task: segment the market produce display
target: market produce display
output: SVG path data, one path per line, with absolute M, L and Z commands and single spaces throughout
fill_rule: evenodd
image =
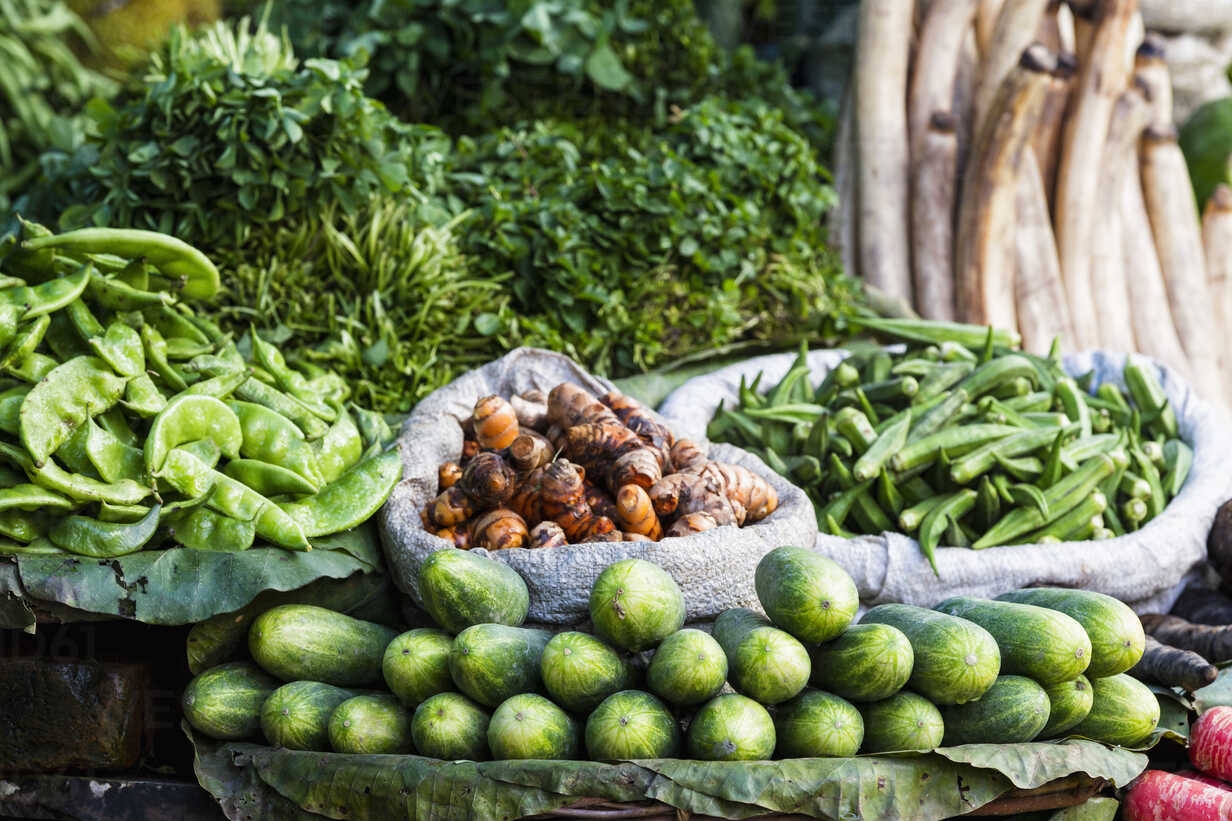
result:
M 398 451 L 384 449 L 392 435 L 382 417 L 347 403 L 348 385 L 332 371 L 290 366 L 274 346 L 251 334 L 248 356 L 204 314 L 195 312 L 187 302 L 211 299 L 219 288 L 219 273 L 207 257 L 190 245 L 160 233 L 94 228 L 58 235 L 27 222 L 19 237 L 7 235 L 0 251 L 4 386 L 0 449 L 5 464 L 2 553 L 26 556 L 66 553 L 106 559 L 176 543 L 190 549 L 237 552 L 262 543 L 294 550 L 311 550 L 313 541 L 360 527 L 379 509 L 402 474 Z
M 746 608 L 724 612 L 713 624 L 714 635 L 682 627 L 684 606 L 674 580 L 656 565 L 640 559 L 618 562 L 603 570 L 589 601 L 595 635 L 572 630 L 555 634 L 523 626 L 518 616 L 508 624 L 477 621 L 469 602 L 446 598 L 439 607 L 455 616 L 448 631 L 422 627 L 403 633 L 309 605 L 284 604 L 259 615 L 249 630 L 250 661 L 230 661 L 200 673 L 184 695 L 185 716 L 197 731 L 221 741 L 253 736 L 259 727 L 269 744 L 285 748 L 343 752 L 403 752 L 473 758 L 630 760 L 687 756 L 699 760 L 744 761 L 922 750 L 965 744 L 1013 744 L 1069 734 L 1129 747 L 1153 735 L 1161 706 L 1147 687 L 1124 674 L 1141 656 L 1141 627 L 1124 604 L 1079 590 L 1022 590 L 997 601 L 957 598 L 932 610 L 901 605 L 876 606 L 856 625 L 853 582 L 835 563 L 801 548 L 781 547 L 767 554 L 757 573 L 784 579 L 786 589 L 811 589 L 818 600 L 834 604 L 811 612 L 786 608 L 780 594 L 760 602 L 774 620 Z M 480 580 L 476 566 L 498 562 L 462 552 L 468 559 L 454 568 L 460 579 Z M 393 694 L 350 689 L 380 685 L 382 681 Z
M 1110 0 L 1101 3 L 983 2 L 979 0 L 926 4 L 880 0 L 861 3 L 856 64 L 836 143 L 836 177 L 840 204 L 835 227 L 847 271 L 913 304 L 926 318 L 990 324 L 1021 332 L 1027 349 L 1042 355 L 1056 335 L 1078 350 L 1143 351 L 1185 375 L 1209 401 L 1226 401 L 1227 367 L 1215 341 L 1226 330 L 1228 289 L 1222 247 L 1213 241 L 1204 252 L 1202 227 L 1172 116 L 1172 84 L 1158 41 L 1145 35 L 1137 0 Z M 1191 165 L 1202 199 L 1224 172 L 1226 140 L 1208 122 L 1221 116 L 1212 110 L 1204 127 L 1191 130 Z
M 1109 382 L 1092 386 L 1090 376 L 1073 378 L 1060 367 L 1055 348 L 1047 358 L 1012 349 L 1017 335 L 973 326 L 905 320 L 862 319 L 867 328 L 905 341 L 905 351 L 857 352 L 831 370 L 814 390 L 805 349 L 779 383 L 763 391 L 760 376 L 740 388 L 738 407 L 720 407 L 708 427 L 708 436 L 754 451 L 776 471 L 805 487 L 816 507 L 819 528 L 835 536 L 892 531 L 914 534 L 935 571 L 935 550 L 940 545 L 981 549 L 997 545 L 1113 538 L 1138 529 L 1158 515 L 1183 486 L 1193 460 L 1192 450 L 1180 437 L 1175 416 L 1149 363 L 1130 355 L 1122 371 L 1127 390 Z
M 460 459 L 440 465 L 438 475 L 439 496 L 421 513 L 425 528 L 458 547 L 497 550 L 523 547 L 541 548 L 595 541 L 652 541 L 697 533 L 727 525 L 744 526 L 761 520 L 778 508 L 778 495 L 768 482 L 743 466 L 710 461 L 691 440 L 677 439 L 636 400 L 613 391 L 598 399 L 577 385 L 562 382 L 545 396 L 537 390 L 507 399 L 494 395 L 480 398 L 463 426 L 464 442 Z

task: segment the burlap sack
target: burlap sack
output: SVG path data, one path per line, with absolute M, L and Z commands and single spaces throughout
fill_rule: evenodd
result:
M 933 573 L 914 539 L 896 532 L 847 540 L 818 533 L 815 548 L 843 565 L 854 578 L 865 606 L 895 601 L 929 607 L 952 595 L 990 597 L 1014 588 L 1048 585 L 1089 589 L 1116 596 L 1143 612 L 1167 612 L 1190 575 L 1206 557 L 1206 538 L 1218 506 L 1232 495 L 1232 435 L 1222 409 L 1201 399 L 1173 372 L 1161 366 L 1158 371 L 1165 391 L 1177 415 L 1182 438 L 1194 448 L 1194 463 L 1185 486 L 1162 514 L 1137 532 L 1106 541 L 1056 544 L 1004 546 L 977 551 L 961 548 L 939 548 L 936 553 L 940 579 Z M 720 402 L 735 406 L 741 376 L 750 380 L 764 370 L 761 386 L 767 389 L 783 377 L 795 358 L 792 353 L 754 358 L 689 381 L 666 398 L 659 411 L 680 435 L 694 437 L 703 434 Z M 1124 354 L 1089 352 L 1065 357 L 1064 368 L 1075 375 L 1095 370 L 1094 385 L 1107 380 L 1123 388 Z M 847 352 L 831 350 L 810 353 L 814 386 Z
M 779 509 L 762 521 L 742 528 L 725 527 L 697 535 L 654 542 L 593 543 L 534 550 L 522 548 L 491 552 L 479 549 L 473 551 L 509 564 L 523 576 L 531 593 L 530 621 L 552 625 L 573 625 L 587 620 L 590 588 L 604 567 L 625 558 L 643 558 L 657 563 L 670 573 L 683 591 L 689 620 L 708 619 L 731 607 L 757 606 L 752 577 L 757 563 L 766 552 L 785 544 L 812 545 L 816 530 L 813 509 L 805 494 L 765 466 L 758 458 L 730 445 L 716 445 L 708 454 L 716 460 L 744 465 L 768 479 L 780 497 Z M 399 441 L 404 464 L 404 477 L 379 516 L 387 561 L 397 585 L 419 604 L 416 582 L 421 562 L 434 551 L 454 548 L 422 528 L 420 512 L 437 494 L 437 469 L 442 462 L 459 457 L 463 441 L 459 421 L 469 415 L 477 398 L 491 394 L 510 395 L 535 388 L 546 392 L 563 381 L 575 382 L 599 396 L 614 387 L 609 382 L 589 374 L 565 356 L 542 350 L 522 347 L 436 391 L 419 404 L 403 426 Z

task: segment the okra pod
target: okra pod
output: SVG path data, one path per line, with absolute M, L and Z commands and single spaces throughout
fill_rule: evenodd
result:
M 984 326 L 953 322 L 943 322 L 913 319 L 897 319 L 874 317 L 857 317 L 850 320 L 851 324 L 901 339 L 941 345 L 944 350 L 947 343 L 962 346 L 974 351 L 982 347 L 989 330 Z M 1021 337 L 1017 332 L 998 329 L 993 331 L 994 344 L 1002 347 L 1015 348 L 1021 344 Z
M 961 362 L 937 364 L 932 371 L 920 379 L 915 401 L 922 401 L 942 394 L 968 376 L 975 368 L 970 362 Z
M 928 513 L 939 504 L 949 498 L 949 494 L 937 494 L 921 501 L 905 509 L 899 514 L 898 523 L 903 531 L 909 533 L 914 532 Z
M 935 495 L 935 491 L 922 476 L 916 476 L 905 479 L 896 478 L 893 485 L 900 491 L 904 499 L 904 504 L 913 505 Z
M 859 372 L 852 364 L 844 360 L 828 372 L 814 394 L 814 402 L 821 405 L 828 405 L 841 390 L 856 385 L 859 381 Z
M 1168 438 L 1176 438 L 1178 434 L 1177 418 L 1154 372 L 1153 366 L 1141 357 L 1131 354 L 1127 359 L 1123 372 L 1124 379 L 1135 404 L 1140 411 L 1143 423 L 1149 427 L 1160 431 Z
M 1042 528 L 1032 533 L 1026 540 L 1030 543 L 1036 543 L 1042 536 L 1051 535 L 1066 540 L 1070 540 L 1072 532 L 1084 528 L 1093 529 L 1092 518 L 1101 514 L 1107 506 L 1107 501 L 1103 494 L 1096 490 L 1079 501 L 1071 510 L 1059 516 Z
M 993 441 L 978 448 L 956 462 L 951 470 L 951 479 L 958 484 L 965 485 L 994 466 L 997 462 L 996 457 L 1010 458 L 1029 453 L 1047 445 L 1059 436 L 1063 436 L 1077 429 L 1075 425 L 1060 430 L 1049 428 L 1016 429 L 1013 434 Z
M 1132 449 L 1130 454 L 1142 477 L 1147 483 L 1150 489 L 1150 494 L 1146 499 L 1148 506 L 1148 518 L 1154 518 L 1161 514 L 1166 504 L 1160 474 L 1154 463 L 1139 449 Z
M 1164 467 L 1162 481 L 1164 491 L 1170 498 L 1178 495 L 1186 480 L 1192 465 L 1193 453 L 1190 447 L 1180 439 L 1170 439 L 1163 445 Z
M 855 390 L 862 391 L 866 399 L 871 402 L 899 401 L 905 399 L 910 399 L 917 395 L 919 388 L 919 382 L 912 376 L 903 376 L 876 382 L 866 383 L 851 391 L 854 395 Z
M 1020 355 L 1014 354 L 989 361 L 976 367 L 974 371 L 959 383 L 959 387 L 965 390 L 973 400 L 1019 378 L 1028 379 L 1036 374 L 1031 362 Z
M 1122 390 L 1111 382 L 1104 382 L 1097 386 L 1096 397 L 1104 402 L 1109 409 L 1119 410 L 1127 420 L 1131 412 L 1130 406 Z
M 862 454 L 869 449 L 877 437 L 874 427 L 865 413 L 855 408 L 847 407 L 839 411 L 835 417 L 835 422 L 838 433 L 848 440 L 856 451 Z
M 976 491 L 964 489 L 947 497 L 929 511 L 920 524 L 918 538 L 921 549 L 934 571 L 939 576 L 936 565 L 935 552 L 938 542 L 950 520 L 956 521 L 972 509 L 977 499 Z
M 1036 485 L 1042 488 L 1048 488 L 1056 484 L 1061 478 L 1063 467 L 1061 457 L 1065 436 L 1064 428 L 1056 434 L 1046 460 L 1041 474 Z
M 1049 512 L 1053 517 L 1063 516 L 1096 490 L 1099 483 L 1115 469 L 1113 460 L 1102 453 L 1089 460 L 1073 473 L 1062 478 L 1043 492 Z M 1004 516 L 978 540 L 973 544 L 973 548 L 978 549 L 1004 544 L 1049 523 L 1036 508 L 1017 508 Z
M 868 447 L 856 463 L 852 472 L 856 481 L 862 481 L 876 477 L 890 458 L 904 447 L 911 422 L 910 415 L 903 413 L 898 421 L 884 430 Z
M 965 362 L 969 363 L 974 367 L 978 360 L 978 356 L 974 351 L 967 347 L 953 342 L 948 341 L 940 344 L 940 356 L 943 361 L 948 363 L 961 362 Z
M 1141 498 L 1130 498 L 1122 502 L 1121 511 L 1121 515 L 1123 519 L 1131 528 L 1135 529 L 1146 519 L 1149 512 L 1147 502 Z
M 1147 440 L 1142 442 L 1140 446 L 1143 453 L 1158 469 L 1164 467 L 1164 460 L 1163 447 L 1161 443 L 1151 440 Z
M 961 410 L 967 402 L 968 396 L 964 389 L 956 389 L 945 396 L 943 400 L 935 405 L 915 421 L 908 434 L 907 443 L 913 443 L 943 429 Z
M 832 518 L 837 525 L 842 525 L 859 495 L 866 492 L 873 482 L 871 480 L 851 487 L 839 493 L 826 504 L 818 513 L 818 522 L 825 525 L 827 518 Z
M 969 452 L 991 441 L 997 440 L 1022 432 L 1019 428 L 1003 425 L 976 424 L 960 428 L 953 428 L 942 430 L 919 439 L 907 445 L 891 458 L 891 468 L 897 472 L 902 472 L 919 465 L 932 463 L 943 449 L 950 452 L 957 450 Z
M 1033 391 L 1033 385 L 1030 379 L 1019 376 L 1007 381 L 993 389 L 991 393 L 994 397 L 1004 400 L 1027 395 Z
M 1058 380 L 1055 390 L 1055 394 L 1060 401 L 1063 409 L 1067 416 L 1077 422 L 1080 428 L 1079 436 L 1083 439 L 1092 435 L 1092 427 L 1090 409 L 1076 382 L 1072 379 Z
M 1084 437 L 1079 438 L 1064 447 L 1061 453 L 1061 460 L 1066 469 L 1071 471 L 1076 469 L 1078 465 L 1095 455 L 1112 451 L 1120 443 L 1120 437 L 1116 434 L 1089 434 Z
M 1025 395 L 1009 398 L 1003 401 L 1005 405 L 1025 415 L 1033 413 L 1041 413 L 1047 411 L 1052 407 L 1053 399 L 1053 393 L 1044 391 L 1036 391 Z
M 886 469 L 882 468 L 878 475 L 876 487 L 876 499 L 879 505 L 888 516 L 895 518 L 902 512 L 906 505 L 904 497 Z
M 990 527 L 998 520 L 1000 513 L 1000 499 L 989 477 L 986 475 L 981 477 L 977 491 L 976 510 L 979 524 L 985 528 Z
M 1145 479 L 1133 472 L 1128 470 L 1123 473 L 1118 489 L 1120 494 L 1129 498 L 1143 499 L 1144 500 L 1149 498 L 1151 494 L 1150 485 Z
M 1062 427 L 1071 423 L 1072 420 L 1063 412 L 1026 412 L 1021 414 L 1022 418 L 1031 426 L 1043 428 L 1053 428 Z

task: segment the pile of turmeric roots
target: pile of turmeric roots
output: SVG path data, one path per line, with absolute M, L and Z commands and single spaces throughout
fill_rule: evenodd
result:
M 636 400 L 613 391 L 598 399 L 577 385 L 562 382 L 546 396 L 535 390 L 507 399 L 494 395 L 480 398 L 463 426 L 464 444 L 460 459 L 439 466 L 439 495 L 421 514 L 425 528 L 460 548 L 480 547 L 492 550 L 520 547 L 539 548 L 586 542 L 638 541 L 688 535 L 727 525 L 741 526 L 761 520 L 778 508 L 777 492 L 765 479 L 742 466 L 710 461 L 691 440 L 677 439 Z
M 1057 335 L 1069 348 L 1144 352 L 1173 367 L 1211 401 L 1224 401 L 1224 384 L 1232 385 L 1232 361 L 1221 342 L 1232 328 L 1232 190 L 1218 192 L 1200 218 L 1172 119 L 1172 87 L 1160 42 L 1145 34 L 1137 0 L 862 0 L 860 12 L 856 68 L 840 124 L 835 161 L 840 207 L 833 235 L 851 272 L 914 307 L 923 317 L 989 324 L 1021 332 L 1025 348 L 1043 354 Z

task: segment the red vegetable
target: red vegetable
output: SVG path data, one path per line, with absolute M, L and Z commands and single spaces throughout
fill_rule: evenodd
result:
M 1148 770 L 1132 783 L 1122 807 L 1124 821 L 1225 821 L 1232 816 L 1232 792 L 1173 774 L 1157 770 Z
M 1232 707 L 1218 706 L 1203 713 L 1192 726 L 1189 747 L 1190 760 L 1198 770 L 1224 780 L 1232 779 Z
M 1176 775 L 1191 779 L 1226 791 L 1232 791 L 1232 785 L 1219 779 L 1194 770 L 1185 770 L 1176 772 Z

